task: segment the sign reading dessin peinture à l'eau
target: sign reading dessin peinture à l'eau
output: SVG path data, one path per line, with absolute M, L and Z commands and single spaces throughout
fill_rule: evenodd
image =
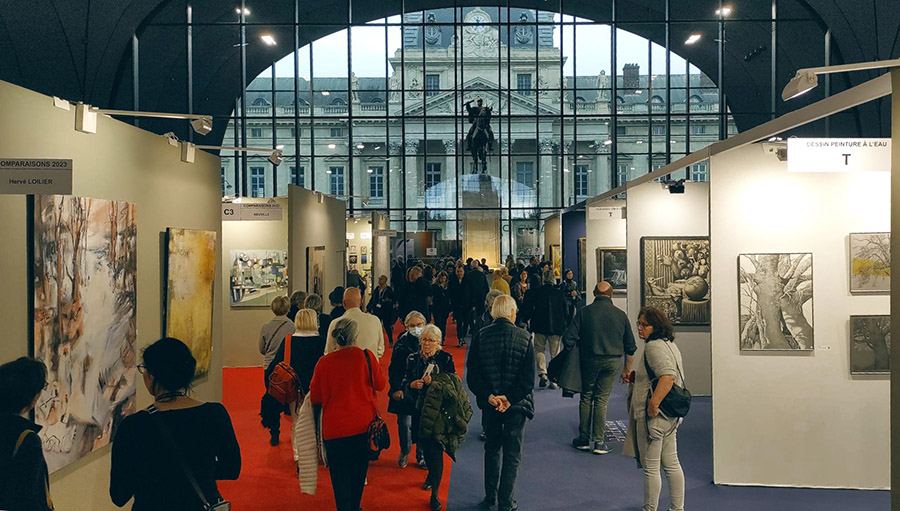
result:
M 870 172 L 874 171 L 889 172 L 891 168 L 891 140 L 887 138 L 857 138 L 843 139 L 821 138 L 789 138 L 788 143 L 788 150 L 787 155 L 789 172 Z
M 67 195 L 72 193 L 72 181 L 73 161 L 69 159 L 26 159 L 0 158 L 0 194 L 38 194 L 42 195 L 57 194 Z

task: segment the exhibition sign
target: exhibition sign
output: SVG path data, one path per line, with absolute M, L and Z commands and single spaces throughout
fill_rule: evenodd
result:
M 283 212 L 283 208 L 281 204 L 273 203 L 222 203 L 222 221 L 278 221 L 282 220 Z
M 864 138 L 842 139 L 818 138 L 790 138 L 788 142 L 788 171 L 800 173 L 819 172 L 865 172 L 876 171 L 889 172 L 891 168 L 891 138 Z
M 68 195 L 72 193 L 72 179 L 73 161 L 69 159 L 0 159 L 0 194 L 15 194 Z

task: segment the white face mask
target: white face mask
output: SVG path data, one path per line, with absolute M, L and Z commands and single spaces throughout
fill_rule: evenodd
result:
M 424 327 L 420 326 L 416 327 L 413 327 L 409 329 L 410 334 L 418 338 L 424 330 Z

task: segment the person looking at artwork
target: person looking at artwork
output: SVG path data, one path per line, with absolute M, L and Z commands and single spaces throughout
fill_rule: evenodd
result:
M 38 432 L 43 429 L 26 417 L 35 406 L 46 384 L 47 370 L 43 362 L 27 357 L 22 358 L 0 365 L 0 509 L 12 511 L 46 511 L 54 509 L 49 490 L 49 474 Z
M 222 500 L 215 481 L 237 479 L 241 470 L 241 453 L 228 412 L 220 403 L 203 403 L 189 396 L 190 385 L 195 375 L 196 361 L 188 347 L 177 338 L 162 338 L 144 349 L 142 364 L 138 365 L 145 386 L 155 401 L 151 406 L 123 419 L 114 438 L 111 457 L 110 497 L 117 506 L 123 507 L 133 498 L 132 511 L 200 511 L 205 508 L 203 500 L 212 505 Z M 190 480 L 194 479 L 203 495 L 202 500 Z
M 370 350 L 379 359 L 385 351 L 384 344 L 384 334 L 381 322 L 378 318 L 361 310 L 361 293 L 358 287 L 349 287 L 344 292 L 342 303 L 345 311 L 342 317 L 352 319 L 357 324 L 358 334 L 355 345 L 359 348 Z M 338 348 L 337 340 L 333 333 L 334 323 L 331 324 L 326 339 L 325 353 L 331 353 Z
M 555 281 L 553 272 L 548 270 L 543 273 L 543 285 L 535 290 L 526 292 L 523 310 L 520 311 L 519 318 L 529 322 L 529 331 L 534 334 L 535 363 L 539 379 L 539 386 L 543 388 L 549 385 L 550 389 L 557 389 L 557 384 L 549 382 L 547 375 L 547 357 L 546 352 L 549 347 L 550 360 L 559 353 L 561 345 L 561 335 L 565 333 L 569 317 L 569 305 L 562 291 L 553 285 Z
M 383 390 L 387 382 L 375 355 L 368 350 L 355 346 L 359 329 L 353 319 L 344 317 L 334 322 L 331 333 L 334 337 L 337 346 L 336 350 L 323 356 L 316 366 L 310 386 L 309 398 L 313 405 L 322 406 L 322 435 L 330 473 L 337 511 L 359 511 L 368 469 L 370 452 L 367 429 L 376 412 L 375 392 Z
M 344 286 L 336 286 L 328 296 L 330 304 L 332 308 L 330 315 L 332 321 L 344 315 L 345 309 L 342 303 L 345 290 Z
M 424 316 L 416 311 L 412 311 L 406 317 L 404 323 L 406 331 L 400 335 L 394 346 L 388 371 L 389 387 L 389 395 L 388 412 L 397 415 L 398 434 L 400 447 L 399 467 L 403 468 L 408 465 L 408 457 L 413 446 L 411 429 L 412 417 L 415 413 L 415 403 L 404 398 L 403 382 L 406 372 L 406 360 L 420 349 L 420 337 L 426 324 Z M 426 467 L 423 451 L 416 447 L 416 463 L 422 468 Z
M 386 275 L 381 275 L 378 280 L 378 286 L 374 288 L 368 306 L 368 312 L 379 318 L 388 337 L 388 342 L 389 346 L 393 347 L 393 325 L 396 320 L 396 296 L 393 289 L 387 285 L 388 279 Z
M 638 336 L 645 341 L 644 356 L 646 364 L 640 362 L 635 369 L 633 381 L 629 387 L 628 399 L 629 407 L 629 432 L 634 441 L 634 450 L 639 465 L 644 471 L 644 511 L 656 511 L 661 490 L 661 468 L 665 470 L 670 491 L 671 503 L 669 511 L 684 511 L 685 485 L 684 475 L 677 453 L 676 433 L 682 419 L 675 417 L 669 418 L 660 412 L 659 406 L 674 385 L 684 386 L 682 354 L 674 341 L 674 329 L 667 315 L 654 307 L 645 307 L 640 310 L 637 322 Z M 653 390 L 647 365 L 658 380 Z M 627 372 L 623 374 L 623 380 L 632 381 Z
M 294 291 L 290 297 L 290 308 L 287 313 L 288 319 L 292 322 L 294 322 L 297 311 L 304 307 L 304 304 L 308 294 L 304 291 Z
M 268 386 L 268 378 L 277 362 L 273 363 L 279 349 L 283 360 L 283 346 L 286 336 L 293 334 L 295 330 L 295 323 L 288 319 L 286 315 L 289 311 L 290 303 L 286 296 L 278 296 L 270 303 L 274 318 L 262 326 L 259 342 L 259 352 L 264 355 L 263 368 L 265 368 L 264 375 L 264 385 Z M 279 403 L 265 391 L 260 403 L 260 415 L 263 427 L 270 431 L 270 445 L 275 446 L 279 444 L 280 428 L 280 414 L 287 409 Z
M 572 442 L 573 447 L 582 451 L 590 451 L 597 455 L 607 454 L 610 450 L 604 440 L 607 405 L 620 361 L 624 354 L 625 364 L 622 374 L 624 379 L 631 371 L 636 346 L 630 324 L 625 312 L 613 305 L 612 298 L 613 288 L 608 282 L 602 281 L 593 290 L 594 302 L 578 311 L 563 336 L 563 343 L 567 350 L 577 345 L 579 350 L 582 384 L 579 406 L 579 435 Z
M 318 330 L 322 339 L 327 339 L 327 334 L 331 321 L 332 321 L 330 315 L 322 313 L 323 303 L 322 297 L 316 294 L 309 294 L 304 303 L 304 308 L 312 309 L 318 314 Z

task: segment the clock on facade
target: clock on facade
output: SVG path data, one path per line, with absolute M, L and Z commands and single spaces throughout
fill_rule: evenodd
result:
M 466 30 L 472 33 L 481 33 L 489 28 L 485 25 L 491 22 L 489 14 L 480 8 L 475 8 L 465 16 L 464 23 L 471 25 L 466 27 Z

